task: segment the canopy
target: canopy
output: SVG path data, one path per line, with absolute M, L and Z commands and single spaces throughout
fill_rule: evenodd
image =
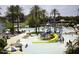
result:
M 6 48 L 4 50 L 5 53 L 11 52 L 13 52 L 17 51 L 17 48 L 15 47 L 11 47 L 13 46 Z

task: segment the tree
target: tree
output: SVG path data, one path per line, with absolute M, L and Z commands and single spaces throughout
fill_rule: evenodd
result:
M 35 27 L 35 31 L 37 34 L 37 29 L 39 28 L 42 23 L 44 23 L 45 17 L 45 10 L 42 10 L 39 6 L 35 5 L 36 6 L 33 6 L 30 12 L 29 17 L 29 23 L 28 21 L 29 25 L 31 25 Z
M 53 9 L 51 12 L 51 16 L 53 17 L 54 21 L 54 32 L 56 32 L 56 16 L 58 15 L 59 17 L 60 13 L 56 10 L 58 9 Z
M 39 19 L 40 13 L 39 15 L 40 9 L 40 7 L 36 5 L 32 8 L 32 13 L 33 11 L 32 15 L 32 19 L 33 19 L 35 24 L 34 24 L 36 29 L 35 30 L 37 34 L 37 29 L 39 25 Z
M 15 16 L 14 12 L 15 6 L 11 5 L 12 6 L 8 7 L 8 10 L 6 16 L 8 20 L 12 23 L 12 25 L 10 29 L 11 33 L 14 34 L 14 24 Z
M 8 20 L 12 23 L 12 27 L 9 29 L 11 29 L 11 33 L 14 34 L 14 23 L 17 23 L 17 32 L 19 32 L 19 26 L 20 28 L 19 23 L 22 22 L 20 21 L 24 19 L 24 14 L 22 12 L 22 8 L 20 6 L 16 5 L 17 6 L 12 5 L 9 7 L 8 8 L 6 16 Z
M 4 48 L 7 44 L 7 43 L 6 39 L 0 39 L 0 53 L 3 53 L 4 49 Z
M 46 24 L 47 20 L 48 16 L 47 18 L 47 14 L 46 10 L 42 10 L 40 14 L 41 22 L 41 24 Z
M 20 16 L 23 16 L 20 14 L 24 14 L 20 12 L 23 10 L 19 7 L 21 6 L 16 5 L 15 8 L 15 12 L 17 25 L 17 31 L 19 34 L 19 30 L 20 24 L 19 26 L 20 20 Z

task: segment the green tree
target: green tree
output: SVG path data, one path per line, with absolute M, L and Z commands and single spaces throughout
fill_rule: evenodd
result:
M 7 41 L 4 39 L 0 39 L 0 53 L 3 53 L 4 49 L 4 48 L 7 44 Z
M 51 16 L 53 17 L 54 21 L 54 32 L 56 32 L 56 17 L 60 15 L 60 14 L 57 9 L 53 9 L 51 12 Z
M 14 23 L 17 23 L 17 32 L 19 32 L 19 26 L 20 28 L 19 24 L 24 18 L 23 19 L 24 15 L 22 12 L 22 8 L 19 6 L 17 5 L 13 6 L 15 5 L 10 5 L 12 6 L 8 7 L 7 14 L 6 15 L 8 20 L 12 23 L 12 27 L 9 29 L 11 29 L 11 33 L 14 34 Z
M 11 6 L 6 9 L 8 9 L 7 12 L 6 16 L 8 20 L 12 23 L 12 27 L 10 29 L 11 33 L 14 34 L 14 24 L 15 16 L 14 12 L 15 10 L 15 6 L 11 5 Z
M 8 28 L 12 28 L 12 25 L 14 24 L 10 23 L 6 18 L 4 22 L 6 23 L 4 23 L 7 29 Z
M 17 31 L 19 34 L 19 29 L 20 25 L 19 24 L 21 19 L 20 18 L 21 14 L 23 14 L 21 11 L 23 10 L 19 7 L 21 6 L 16 5 L 15 8 L 15 12 L 17 25 Z
M 32 19 L 33 19 L 35 24 L 34 24 L 36 29 L 35 30 L 37 34 L 37 29 L 39 25 L 39 20 L 40 22 L 39 18 L 40 16 L 39 12 L 40 14 L 40 7 L 36 5 L 34 7 L 33 6 L 31 11 L 32 13 Z
M 41 22 L 40 20 L 41 24 L 46 24 L 47 20 L 48 16 L 47 18 L 47 14 L 46 10 L 42 10 L 40 14 Z
M 34 27 L 35 27 L 35 31 L 37 34 L 37 29 L 40 29 L 38 28 L 42 25 L 40 24 L 44 24 L 46 21 L 45 16 L 46 18 L 46 13 L 45 15 L 46 11 L 41 8 L 37 5 L 36 5 L 32 7 L 29 15 L 28 16 L 29 21 L 28 19 L 29 26 L 30 25 Z

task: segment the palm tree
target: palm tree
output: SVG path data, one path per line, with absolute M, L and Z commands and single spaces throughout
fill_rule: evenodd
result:
M 47 14 L 46 10 L 42 10 L 41 12 L 43 13 L 41 14 L 42 20 L 42 24 L 45 24 L 47 20 L 47 18 L 46 14 Z
M 53 9 L 51 12 L 51 16 L 53 16 L 54 22 L 54 32 L 56 32 L 56 16 L 58 15 L 59 17 L 60 13 L 56 10 L 58 9 Z
M 43 9 L 41 12 L 40 17 L 41 15 L 40 19 L 41 17 L 40 25 L 41 23 L 43 27 L 44 25 L 43 31 L 44 29 L 46 24 L 48 19 L 47 20 L 48 16 L 47 18 L 47 14 L 46 10 Z
M 40 24 L 44 24 L 46 21 L 46 11 L 41 8 L 37 5 L 36 5 L 32 7 L 29 15 L 28 14 L 29 18 L 28 16 L 29 20 L 28 21 L 29 25 L 33 25 L 32 26 L 34 25 L 36 34 L 38 32 L 37 29 L 39 30 L 39 27 L 42 25 Z
M 37 33 L 37 29 L 39 25 L 40 21 L 40 7 L 36 5 L 33 7 L 32 8 L 31 13 L 34 24 L 36 33 Z
M 21 7 L 17 5 L 16 6 L 12 5 L 9 7 L 8 6 L 8 10 L 6 15 L 8 19 L 12 24 L 11 33 L 14 34 L 14 23 L 17 23 L 17 32 L 19 32 L 19 24 L 21 20 L 22 19 L 20 19 L 23 14 L 21 11 L 22 11 Z
M 12 6 L 8 7 L 8 10 L 6 16 L 8 20 L 12 23 L 12 25 L 10 29 L 11 33 L 14 34 L 14 26 L 15 14 L 14 15 L 15 6 L 11 5 Z
M 20 25 L 19 27 L 20 20 L 20 16 L 22 13 L 21 14 L 22 8 L 21 10 L 20 6 L 16 5 L 15 8 L 15 10 L 16 14 L 15 12 L 16 16 L 17 26 L 17 31 L 19 34 L 19 29 Z

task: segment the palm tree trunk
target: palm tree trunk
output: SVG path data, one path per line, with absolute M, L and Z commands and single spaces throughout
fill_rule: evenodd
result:
M 19 17 L 18 15 L 17 24 L 17 31 L 19 34 L 19 26 L 20 28 L 19 23 Z
M 56 32 L 56 13 L 54 11 L 54 32 Z
M 14 34 L 14 23 L 13 12 L 12 13 L 12 24 L 13 24 L 11 29 L 10 30 L 11 34 L 15 35 Z
M 35 27 L 35 31 L 38 36 L 37 31 L 38 33 L 37 28 L 37 24 Z

